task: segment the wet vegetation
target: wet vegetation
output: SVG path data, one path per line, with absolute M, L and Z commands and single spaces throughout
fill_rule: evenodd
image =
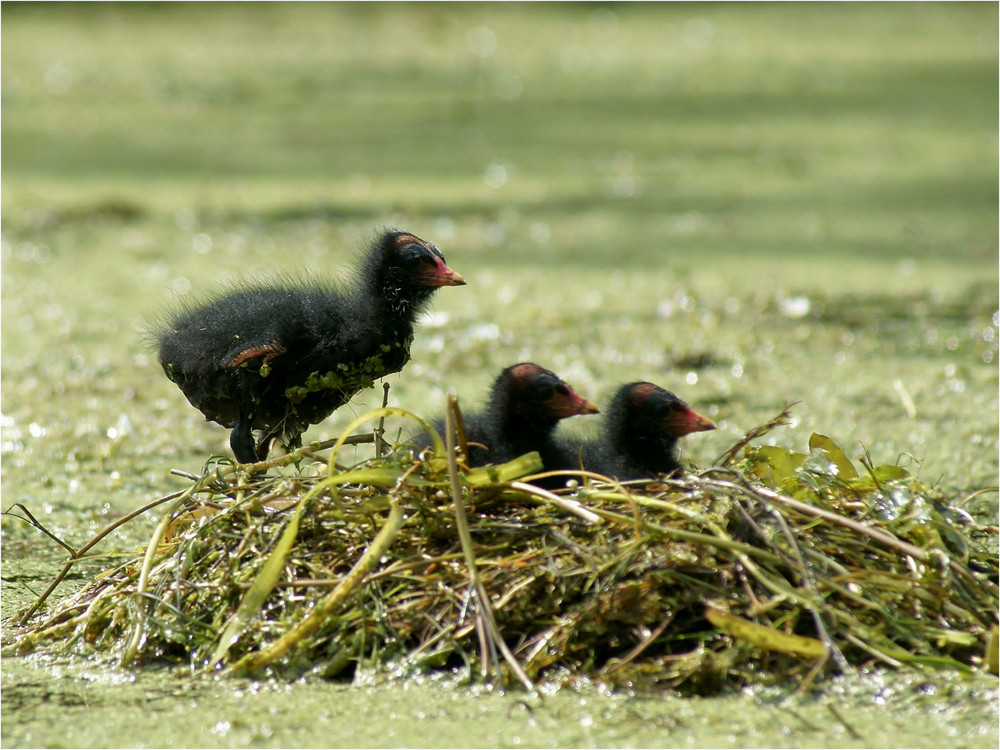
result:
M 223 664 L 253 674 L 270 667 L 285 677 L 310 673 L 349 679 L 359 667 L 398 673 L 467 666 L 500 682 L 577 679 L 581 674 L 613 686 L 674 687 L 701 693 L 798 677 L 806 688 L 826 667 L 835 672 L 870 663 L 997 672 L 998 564 L 989 531 L 956 501 L 916 480 L 898 465 L 875 465 L 865 457 L 862 473 L 832 439 L 814 433 L 808 454 L 750 444 L 790 418 L 787 409 L 770 423 L 755 429 L 720 458 L 717 467 L 687 477 L 622 485 L 596 474 L 576 474 L 571 489 L 554 494 L 529 484 L 542 465 L 535 453 L 497 467 L 460 470 L 466 448 L 452 461 L 435 431 L 435 446 L 418 456 L 406 448 L 350 468 L 330 461 L 302 466 L 321 446 L 259 465 L 262 470 L 297 462 L 300 471 L 284 478 L 252 479 L 223 464 L 211 463 L 189 488 L 161 499 L 169 503 L 143 556 L 116 561 L 77 594 L 9 640 L 11 654 L 41 647 L 112 650 L 122 664 L 176 659 L 197 669 Z M 457 404 L 449 412 L 449 445 L 461 434 Z M 12 618 L 24 627 L 44 602 L 44 597 Z M 400 413 L 385 408 L 360 418 L 354 426 Z M 351 434 L 333 444 L 332 458 Z

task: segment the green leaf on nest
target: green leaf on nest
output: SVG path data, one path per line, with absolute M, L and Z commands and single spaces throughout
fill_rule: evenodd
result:
M 860 476 L 850 482 L 850 487 L 859 492 L 870 492 L 880 490 L 893 481 L 906 479 L 910 476 L 909 472 L 901 467 L 893 465 L 881 465 L 870 468 L 868 474 Z
M 840 477 L 846 479 L 854 479 L 859 475 L 853 464 L 839 445 L 829 437 L 813 432 L 809 440 L 809 447 L 811 452 L 820 452 L 836 466 Z
M 827 653 L 821 641 L 811 638 L 785 633 L 721 611 L 709 606 L 705 612 L 706 619 L 721 631 L 746 641 L 760 648 L 808 658 L 819 659 Z
M 797 487 L 800 482 L 798 472 L 809 456 L 775 446 L 755 446 L 747 449 L 747 456 L 751 463 L 751 469 L 752 473 L 773 488 L 785 491 L 790 491 Z

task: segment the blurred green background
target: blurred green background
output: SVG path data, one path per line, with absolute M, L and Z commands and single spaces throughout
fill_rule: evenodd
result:
M 160 371 L 142 336 L 147 322 L 186 294 L 205 295 L 221 281 L 278 268 L 338 275 L 379 225 L 398 225 L 437 243 L 470 286 L 440 291 L 405 372 L 391 378 L 392 402 L 424 414 L 438 413 L 448 387 L 471 409 L 501 367 L 528 358 L 558 371 L 582 394 L 599 401 L 627 379 L 654 379 L 718 421 L 720 430 L 686 440 L 690 459 L 708 464 L 746 430 L 796 400 L 796 423 L 769 439 L 803 450 L 810 431 L 827 432 L 857 456 L 866 446 L 879 462 L 903 460 L 958 488 L 997 481 L 997 10 L 994 4 L 564 4 L 3 4 L 3 417 L 5 500 L 72 498 L 70 506 L 126 508 L 163 489 L 171 465 L 194 469 L 211 453 L 227 453 L 225 431 L 204 422 Z M 381 397 L 370 391 L 308 435 L 328 438 Z M 577 419 L 565 429 L 585 432 L 597 422 Z
M 132 218 L 182 210 L 229 220 L 282 221 L 310 218 L 361 225 L 396 212 L 412 220 L 446 217 L 465 228 L 500 223 L 506 260 L 639 265 L 712 253 L 921 258 L 950 254 L 983 262 L 995 260 L 996 157 L 996 9 L 987 4 L 763 4 L 264 4 L 12 5 L 4 9 L 4 217 L 9 222 L 32 209 L 106 213 Z

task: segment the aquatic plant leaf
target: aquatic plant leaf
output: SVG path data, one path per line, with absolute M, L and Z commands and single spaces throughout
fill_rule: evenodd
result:
M 939 646 L 948 645 L 955 645 L 968 648 L 973 647 L 979 640 L 978 636 L 974 633 L 948 628 L 940 628 L 928 627 L 923 635 L 929 639 L 934 639 Z
M 789 480 L 797 480 L 797 471 L 802 467 L 808 456 L 775 446 L 759 446 L 747 452 L 752 461 L 752 470 L 754 474 L 774 488 L 779 488 Z
M 810 658 L 818 659 L 826 655 L 826 649 L 820 640 L 789 634 L 773 629 L 721 611 L 708 606 L 705 612 L 706 619 L 719 630 L 746 641 L 760 648 Z
M 503 464 L 489 466 L 473 469 L 464 475 L 464 483 L 472 487 L 509 482 L 524 476 L 542 471 L 544 467 L 538 452 L 533 451 Z
M 225 656 L 231 646 L 236 642 L 259 611 L 280 577 L 289 554 L 297 538 L 300 520 L 304 507 L 308 504 L 304 498 L 298 505 L 274 548 L 221 635 L 209 663 L 213 665 L 219 663 Z
M 909 472 L 901 467 L 893 465 L 880 465 L 869 470 L 868 474 L 860 476 L 849 482 L 851 488 L 860 492 L 870 492 L 878 490 L 885 484 L 910 477 Z
M 818 451 L 831 461 L 837 468 L 839 476 L 845 479 L 853 479 L 859 476 L 855 467 L 843 450 L 835 441 L 827 436 L 816 433 L 812 433 L 809 439 L 809 445 L 810 451 Z

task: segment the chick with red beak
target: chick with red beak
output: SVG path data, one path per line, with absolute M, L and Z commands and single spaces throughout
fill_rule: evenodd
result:
M 643 381 L 626 384 L 620 387 L 608 407 L 602 433 L 598 439 L 564 447 L 582 458 L 583 468 L 624 481 L 632 479 L 652 478 L 680 470 L 678 439 L 690 433 L 715 429 L 715 424 L 709 419 L 700 415 L 674 394 L 652 383 Z
M 529 452 L 538 451 L 545 471 L 574 469 L 573 458 L 555 442 L 554 435 L 559 421 L 578 415 L 596 414 L 600 411 L 595 404 L 579 395 L 556 374 L 534 363 L 522 362 L 506 368 L 495 379 L 485 409 L 464 414 L 463 423 L 469 448 L 466 460 L 470 466 L 504 463 Z M 535 481 L 538 486 L 554 488 L 561 487 L 566 481 L 556 476 Z M 433 425 L 442 433 L 444 424 L 439 418 Z
M 166 376 L 180 387 L 186 398 L 210 420 L 232 429 L 230 445 L 238 462 L 251 463 L 265 459 L 275 438 L 291 448 L 301 445 L 301 433 L 310 425 L 320 422 L 362 390 L 387 374 L 398 372 L 408 362 L 416 317 L 439 287 L 465 285 L 463 277 L 449 268 L 437 247 L 409 233 L 395 230 L 382 232 L 367 249 L 353 285 L 341 286 L 319 280 L 282 277 L 249 282 L 224 290 L 204 304 L 182 308 L 172 314 L 152 332 L 159 349 L 159 360 Z

